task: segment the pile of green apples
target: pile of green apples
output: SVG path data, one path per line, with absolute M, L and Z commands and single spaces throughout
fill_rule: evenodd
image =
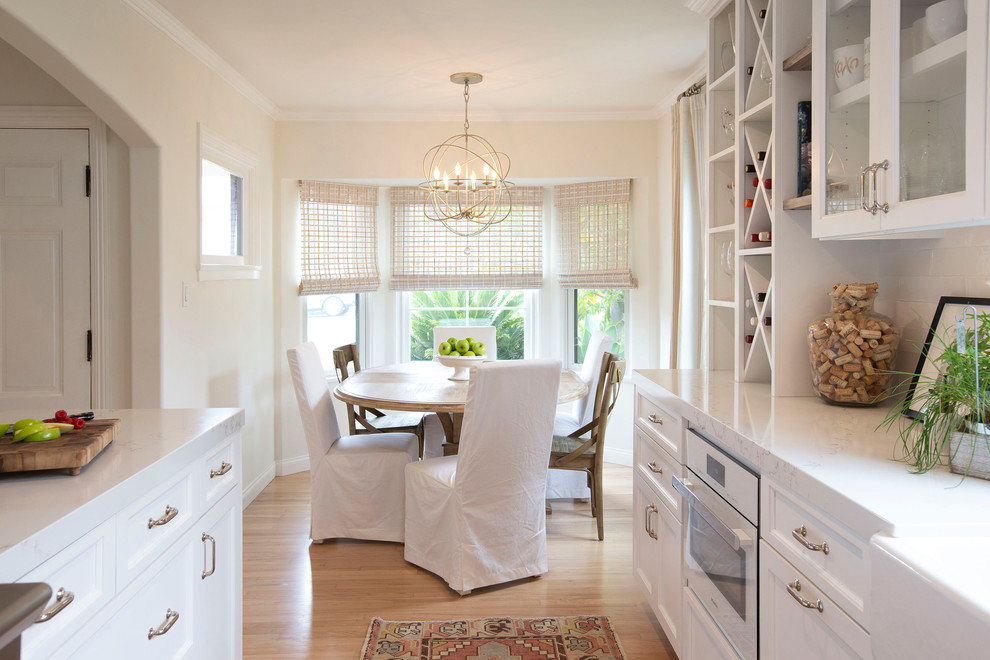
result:
M 455 357 L 461 356 L 462 357 L 481 356 L 485 355 L 487 349 L 485 344 L 470 337 L 459 340 L 453 337 L 449 337 L 446 341 L 441 342 L 438 347 L 439 355 Z
M 14 435 L 12 443 L 25 442 L 34 442 L 52 440 L 59 438 L 62 432 L 76 428 L 72 423 L 48 422 L 31 418 L 26 418 L 18 421 L 13 424 L 0 424 L 0 435 L 6 434 L 10 430 Z

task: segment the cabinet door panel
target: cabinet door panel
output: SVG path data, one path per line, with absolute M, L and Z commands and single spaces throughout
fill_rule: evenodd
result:
M 684 609 L 684 627 L 681 660 L 740 660 L 738 656 L 729 644 L 718 627 L 701 605 L 689 587 L 683 587 Z
M 647 600 L 651 605 L 655 602 L 660 568 L 660 546 L 656 531 L 660 505 L 656 496 L 642 475 L 636 474 L 634 478 L 633 507 L 633 569 L 636 581 Z
M 202 561 L 192 567 L 197 606 L 197 655 L 206 658 L 239 658 L 241 654 L 242 589 L 241 574 L 241 535 L 240 492 L 237 488 L 227 494 L 200 522 L 194 529 L 193 545 L 198 547 Z
M 842 660 L 857 660 L 871 658 L 869 635 L 860 627 L 813 583 L 791 565 L 765 542 L 761 541 L 760 618 L 761 631 L 760 642 L 760 656 L 762 660 L 788 660 L 792 658 Z

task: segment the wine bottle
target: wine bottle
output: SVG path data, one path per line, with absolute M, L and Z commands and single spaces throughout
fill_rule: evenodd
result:
M 753 207 L 754 203 L 753 199 L 746 198 L 748 199 L 744 199 L 744 206 L 745 208 L 749 208 Z
M 759 302 L 764 302 L 766 299 L 766 293 L 764 292 L 758 292 L 756 298 L 758 303 Z
M 744 172 L 747 173 L 754 173 L 756 172 L 755 165 L 751 163 L 747 163 L 744 167 Z
M 757 157 L 760 162 L 764 161 L 764 160 L 766 156 L 766 151 L 759 151 Z
M 768 231 L 763 231 L 758 233 L 758 237 L 759 241 L 764 242 L 768 242 L 772 241 L 772 232 Z
M 763 10 L 760 10 L 758 15 L 760 19 L 764 19 L 766 18 L 767 10 L 765 9 L 761 9 Z
M 771 326 L 772 324 L 772 320 L 770 316 L 766 316 L 763 320 L 763 324 L 766 326 Z
M 747 75 L 752 75 L 754 70 L 754 67 L 752 66 L 748 66 L 746 70 Z
M 763 184 L 765 189 L 770 190 L 772 190 L 772 181 L 770 178 L 766 178 L 768 179 L 765 179 Z
M 754 187 L 758 187 L 759 185 L 759 177 L 753 177 L 752 182 L 751 182 Z
M 746 334 L 745 339 L 746 343 L 753 343 L 754 339 L 754 335 Z
M 758 324 L 758 317 L 754 316 L 751 316 L 749 320 L 749 325 L 752 327 L 756 327 Z

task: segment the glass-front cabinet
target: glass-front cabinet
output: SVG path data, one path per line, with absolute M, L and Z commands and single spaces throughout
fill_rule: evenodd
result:
M 988 0 L 814 0 L 813 120 L 813 236 L 836 237 L 917 231 L 961 225 L 985 215 L 987 119 Z

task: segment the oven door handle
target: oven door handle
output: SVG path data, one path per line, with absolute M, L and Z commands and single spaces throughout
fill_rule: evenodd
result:
M 675 490 L 685 498 L 687 504 L 701 516 L 732 549 L 738 551 L 743 544 L 738 534 L 724 523 L 693 491 L 691 483 L 672 476 L 672 482 Z

